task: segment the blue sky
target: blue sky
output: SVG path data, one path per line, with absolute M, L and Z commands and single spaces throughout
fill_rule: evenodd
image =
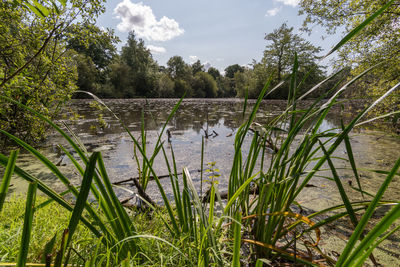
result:
M 245 65 L 251 63 L 253 59 L 260 61 L 266 44 L 264 36 L 280 26 L 284 22 L 295 29 L 294 32 L 299 34 L 304 38 L 321 47 L 326 51 L 330 48 L 339 40 L 339 36 L 329 36 L 323 41 L 321 37 L 324 33 L 323 29 L 314 26 L 312 36 L 299 31 L 304 17 L 298 16 L 298 0 L 205 0 L 201 1 L 185 0 L 146 0 L 142 1 L 128 0 L 118 0 L 106 2 L 106 12 L 99 17 L 97 24 L 102 27 L 115 29 L 116 35 L 120 37 L 121 41 L 120 47 L 125 44 L 129 30 L 135 30 L 137 37 L 142 38 L 160 65 L 165 65 L 169 58 L 175 55 L 181 55 L 187 63 L 192 63 L 198 59 L 204 64 L 208 64 L 222 70 L 230 65 L 235 64 Z M 328 64 L 328 60 L 323 63 Z

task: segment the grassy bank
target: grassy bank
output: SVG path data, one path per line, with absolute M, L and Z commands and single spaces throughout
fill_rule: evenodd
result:
M 187 240 L 189 238 L 182 235 L 181 239 L 176 239 L 170 235 L 161 217 L 166 218 L 168 215 L 165 210 L 160 209 L 158 213 L 149 212 L 138 212 L 135 210 L 130 211 L 130 218 L 137 226 L 137 232 L 141 239 L 142 249 L 141 254 L 146 260 L 144 263 L 132 261 L 132 264 L 147 266 L 187 266 L 196 264 L 196 245 Z M 46 246 L 56 234 L 56 239 L 55 243 L 61 243 L 63 230 L 67 228 L 71 214 L 66 212 L 61 206 L 53 202 L 46 206 L 37 210 L 32 225 L 32 231 L 26 263 L 44 263 L 46 258 L 45 251 Z M 17 262 L 24 223 L 25 202 L 26 202 L 25 196 L 21 195 L 12 195 L 7 200 L 0 215 L 0 266 L 5 266 L 7 262 L 11 265 Z M 118 261 L 108 249 L 99 242 L 98 238 L 82 224 L 79 223 L 70 245 L 73 249 L 68 260 L 69 264 L 81 265 L 90 260 L 97 264 L 108 264 L 112 266 L 118 265 Z M 36 202 L 38 206 L 50 199 L 43 196 L 37 196 Z M 58 250 L 54 247 L 50 254 L 56 254 Z
M 60 205 L 53 203 L 36 211 L 32 225 L 32 233 L 29 246 L 30 248 L 27 258 L 28 262 L 40 262 L 45 259 L 43 253 L 45 245 L 53 238 L 55 233 L 58 233 L 57 242 L 60 242 L 62 232 L 68 225 L 70 214 L 65 211 Z M 25 204 L 25 196 L 21 195 L 12 195 L 7 200 L 0 214 L 0 262 L 16 262 L 18 255 L 24 222 Z M 74 241 L 74 246 L 79 254 L 84 255 L 89 255 L 92 251 L 95 243 L 97 242 L 95 236 L 86 228 L 80 224 L 77 230 L 77 237 Z M 39 195 L 36 200 L 38 206 L 49 199 Z M 71 263 L 79 262 L 78 255 L 74 254 L 71 258 Z

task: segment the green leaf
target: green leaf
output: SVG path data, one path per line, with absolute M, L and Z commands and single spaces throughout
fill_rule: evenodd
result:
M 6 196 L 10 183 L 13 172 L 14 174 L 14 169 L 18 153 L 18 150 L 13 150 L 9 158 L 5 171 L 0 188 L 0 212 L 1 212 Z
M 355 28 L 342 39 L 335 47 L 331 49 L 325 57 L 327 57 L 338 49 L 357 34 L 364 28 L 369 24 L 378 16 L 384 12 L 387 8 L 393 4 L 394 0 L 390 0 L 390 1 L 380 8 L 380 9 L 370 16 Z
M 241 266 L 240 262 L 240 258 L 241 238 L 241 217 L 242 217 L 240 212 L 236 212 L 235 215 L 233 223 L 234 223 L 234 247 L 233 254 L 232 267 L 239 267 Z
M 44 15 L 37 7 L 30 4 L 26 2 L 25 4 L 24 2 L 24 5 L 38 16 L 41 18 L 42 18 L 46 17 Z
M 68 226 L 69 234 L 68 240 L 66 245 L 68 245 L 72 237 L 80 219 L 86 203 L 89 193 L 92 181 L 95 171 L 96 163 L 98 159 L 100 152 L 94 152 L 90 158 L 89 163 L 86 168 L 82 182 L 80 191 L 77 199 L 76 204 L 72 213 L 70 221 Z
M 384 181 L 376 194 L 375 198 L 371 202 L 367 209 L 350 238 L 347 244 L 337 262 L 336 266 L 342 266 L 348 262 L 352 261 L 356 254 L 351 253 L 357 241 L 362 234 L 367 224 L 379 202 L 385 191 L 395 175 L 397 171 L 400 167 L 400 157 L 396 162 L 391 171 Z M 353 252 L 357 254 L 357 251 Z
M 37 183 L 34 182 L 29 184 L 27 196 L 25 214 L 22 234 L 21 243 L 19 250 L 17 262 L 17 267 L 24 267 L 26 264 L 27 257 L 29 248 L 30 237 L 32 229 L 32 225 L 36 195 Z
M 58 0 L 63 6 L 64 8 L 66 5 L 67 0 Z
M 50 13 L 50 11 L 44 6 L 36 1 L 33 1 L 34 5 L 41 14 L 45 17 L 47 17 Z
M 46 263 L 49 257 L 51 262 L 51 257 L 52 251 L 54 247 L 57 235 L 56 233 L 50 241 L 46 243 L 43 253 L 41 261 L 42 263 Z

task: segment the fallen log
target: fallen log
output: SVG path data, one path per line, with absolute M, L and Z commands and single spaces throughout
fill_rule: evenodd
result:
M 119 185 L 125 183 L 131 182 L 135 179 L 139 179 L 141 177 L 132 177 L 130 178 L 116 182 L 111 183 L 114 185 Z M 157 179 L 162 179 L 170 177 L 170 175 L 168 174 L 166 175 L 156 176 L 159 178 Z M 154 177 L 155 176 L 149 176 L 149 179 L 150 181 L 155 180 Z M 201 172 L 201 170 L 191 170 L 190 173 L 195 172 Z M 177 173 L 177 175 L 182 175 L 182 173 Z M 174 175 L 173 173 L 172 175 Z

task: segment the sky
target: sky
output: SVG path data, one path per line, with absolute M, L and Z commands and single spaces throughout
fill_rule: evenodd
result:
M 271 32 L 286 22 L 289 27 L 294 27 L 294 33 L 298 34 L 315 45 L 323 48 L 325 53 L 339 41 L 340 36 L 326 36 L 325 31 L 317 26 L 313 27 L 312 35 L 299 31 L 305 16 L 298 16 L 298 0 L 204 0 L 200 1 L 188 0 L 145 0 L 141 1 L 129 0 L 110 0 L 105 4 L 106 12 L 98 18 L 97 23 L 99 27 L 114 29 L 121 42 L 118 46 L 119 50 L 126 42 L 129 31 L 134 30 L 137 38 L 142 38 L 158 63 L 165 66 L 169 58 L 176 55 L 182 56 L 185 62 L 192 64 L 199 59 L 206 67 L 212 66 L 222 71 L 228 66 L 235 64 L 245 65 L 250 64 L 253 60 L 260 61 L 267 43 L 264 39 L 265 35 Z M 325 60 L 322 64 L 329 65 L 329 61 Z M 323 41 L 322 36 L 327 37 Z

